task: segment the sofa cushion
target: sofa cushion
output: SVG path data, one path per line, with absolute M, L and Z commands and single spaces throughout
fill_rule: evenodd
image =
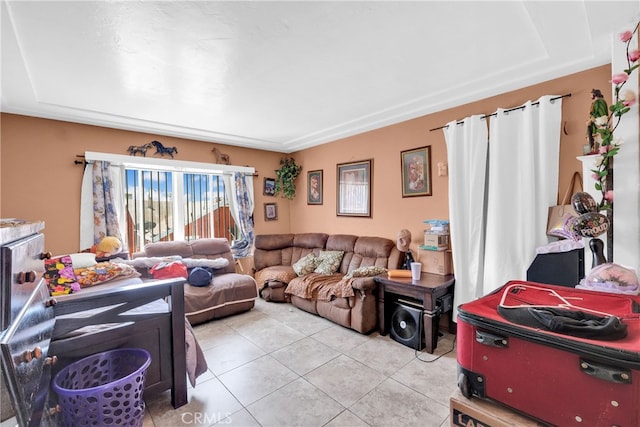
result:
M 311 249 L 316 248 L 324 248 L 328 238 L 328 234 L 322 233 L 299 233 L 294 236 L 293 242 L 292 246 Z
M 293 269 L 298 276 L 309 274 L 314 272 L 322 260 L 313 253 L 309 253 L 303 257 L 293 264 Z
M 280 281 L 284 283 L 289 283 L 293 279 L 297 277 L 297 275 L 291 266 L 271 266 L 255 272 L 255 280 L 260 286 L 266 282 L 272 280 L 276 280 Z
M 241 306 L 241 303 L 248 302 L 252 303 L 258 296 L 256 283 L 251 276 L 233 273 L 216 275 L 209 285 L 204 287 L 188 286 L 184 286 L 185 306 L 185 313 L 192 324 L 203 322 L 219 316 L 216 312 L 224 307 L 237 305 Z M 228 310 L 225 314 L 232 314 Z M 243 306 L 238 309 L 243 311 Z
M 285 265 L 282 254 L 283 250 L 266 250 L 255 248 L 254 251 L 254 267 L 257 272 L 265 268 L 274 266 Z
M 393 242 L 388 239 L 377 237 L 362 236 L 358 238 L 354 248 L 354 254 L 349 264 L 348 271 L 352 271 L 360 267 L 371 266 L 376 266 L 390 268 L 396 268 L 400 253 Z
M 350 235 L 335 234 L 328 237 L 326 244 L 326 250 L 339 250 L 345 252 L 353 252 L 355 245 L 356 241 L 358 240 L 358 236 Z
M 344 255 L 344 251 L 320 251 L 318 258 L 320 262 L 315 269 L 315 272 L 318 273 L 328 275 L 336 273 L 342 261 Z
M 350 270 L 351 260 L 354 254 L 354 249 L 358 236 L 352 235 L 347 235 L 337 234 L 329 236 L 326 245 L 325 250 L 336 251 L 343 251 L 344 253 L 340 266 L 338 267 L 338 271 L 346 275 Z
M 294 234 L 274 234 L 270 235 L 269 234 L 265 235 L 256 235 L 254 241 L 254 245 L 256 249 L 268 250 L 275 250 L 284 248 L 289 247 L 293 245 L 294 238 Z
M 353 297 L 346 297 L 336 298 L 330 301 L 331 304 L 336 307 L 344 309 L 350 309 L 354 306 L 353 302 L 355 298 L 355 297 L 351 296 Z

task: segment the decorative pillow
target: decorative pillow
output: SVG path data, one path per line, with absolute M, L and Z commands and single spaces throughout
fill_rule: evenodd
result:
M 208 286 L 213 278 L 213 274 L 209 269 L 201 267 L 195 267 L 189 272 L 188 279 L 188 283 L 193 286 L 200 287 Z
M 118 278 L 138 277 L 141 275 L 132 267 L 125 264 L 106 262 L 100 262 L 93 266 L 85 268 L 74 269 L 75 274 L 78 282 L 82 288 L 100 284 Z
M 351 278 L 362 277 L 370 277 L 385 273 L 387 273 L 387 269 L 383 267 L 373 266 L 368 266 L 366 267 L 360 267 L 352 271 L 344 276 L 345 279 Z
M 320 262 L 320 259 L 313 254 L 314 253 L 310 253 L 305 256 L 301 258 L 296 262 L 292 266 L 297 275 L 300 276 L 312 273 L 316 268 Z
M 315 269 L 316 273 L 328 275 L 336 273 L 341 264 L 344 253 L 343 251 L 320 251 L 318 258 L 320 261 L 319 265 Z
M 71 257 L 73 268 L 83 268 L 92 266 L 97 264 L 96 258 L 96 254 L 92 253 L 74 253 L 69 255 Z

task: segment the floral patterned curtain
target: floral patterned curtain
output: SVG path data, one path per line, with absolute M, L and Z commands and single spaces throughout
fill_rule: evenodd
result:
M 81 250 L 98 243 L 106 236 L 112 236 L 118 238 L 124 245 L 123 234 L 121 230 L 119 217 L 122 213 L 122 205 L 118 200 L 120 181 L 117 175 L 121 168 L 111 166 L 109 162 L 103 161 L 94 161 L 90 169 L 86 167 L 82 193 L 82 204 L 84 209 L 81 215 Z
M 241 231 L 241 239 L 248 244 L 244 245 L 234 245 L 234 257 L 239 258 L 250 256 L 254 240 L 254 225 L 253 221 L 254 201 L 253 183 L 252 180 L 247 180 L 247 176 L 243 173 L 235 172 L 232 177 L 225 176 L 225 189 L 228 193 L 230 201 L 230 208 L 231 214 Z

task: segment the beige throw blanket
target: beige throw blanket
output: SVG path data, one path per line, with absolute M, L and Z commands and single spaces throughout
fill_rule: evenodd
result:
M 297 296 L 301 298 L 306 299 L 326 301 L 330 301 L 335 298 L 346 297 L 351 297 L 355 295 L 352 286 L 353 279 L 343 279 L 343 274 L 324 275 L 317 273 L 311 273 L 294 279 L 290 281 L 285 292 L 288 294 Z

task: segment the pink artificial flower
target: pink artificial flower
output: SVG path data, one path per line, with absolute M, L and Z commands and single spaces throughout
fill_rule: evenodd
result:
M 599 181 L 599 175 L 595 173 L 594 172 L 591 176 L 593 180 L 598 181 Z
M 634 62 L 640 59 L 640 50 L 636 49 L 634 50 L 633 50 L 628 53 L 628 57 L 629 61 Z
M 600 154 L 604 154 L 611 150 L 611 145 L 601 145 L 599 148 L 599 152 Z
M 619 34 L 619 37 L 622 42 L 627 42 L 633 37 L 633 33 L 630 31 L 626 31 L 624 32 Z
M 617 85 L 625 82 L 628 80 L 628 75 L 625 73 L 617 73 L 613 75 L 611 80 L 609 81 L 612 83 Z
M 603 197 L 604 197 L 604 199 L 610 202 L 613 202 L 614 194 L 613 190 L 609 190 L 607 191 L 606 191 Z
M 627 89 L 620 94 L 620 99 L 623 103 L 624 106 L 629 107 L 635 104 L 636 100 L 636 95 L 634 91 L 630 89 Z

